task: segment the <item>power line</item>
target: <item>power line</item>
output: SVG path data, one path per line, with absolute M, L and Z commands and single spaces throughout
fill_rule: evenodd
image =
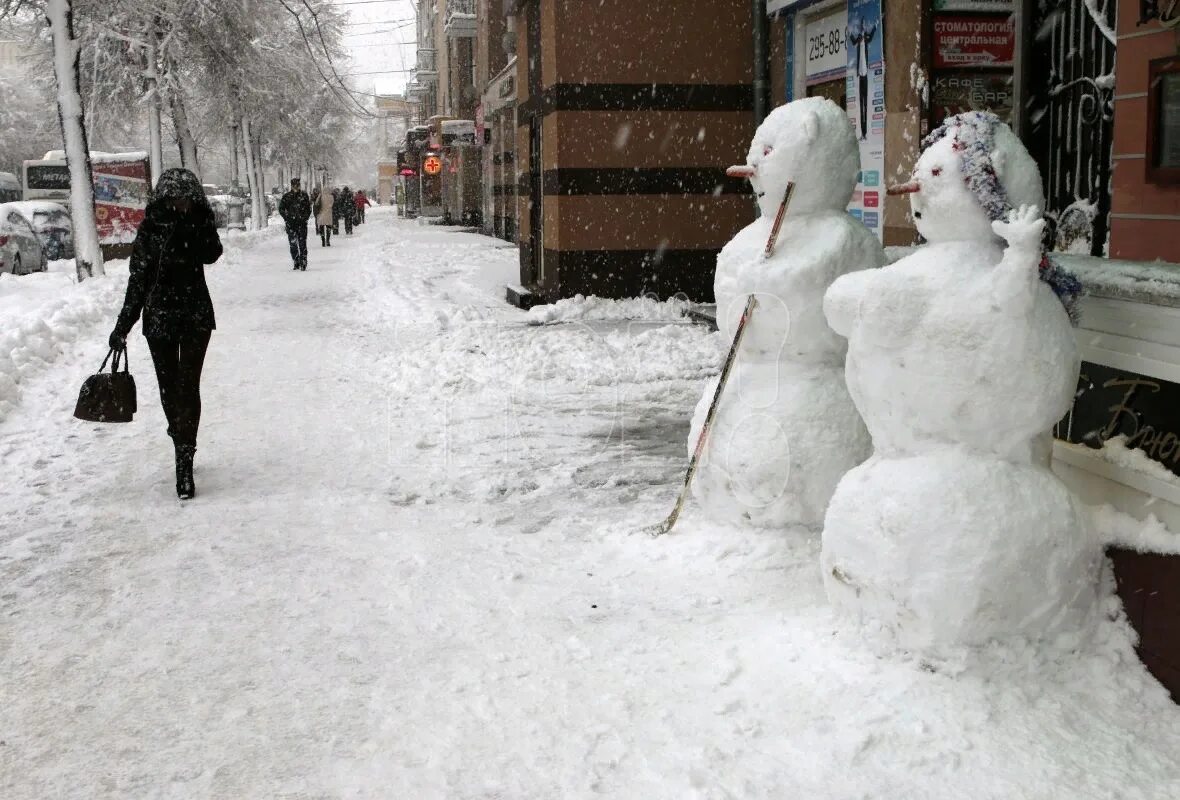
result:
M 350 50 L 361 49 L 376 47 L 400 48 L 409 45 L 417 44 L 414 42 L 383 42 L 379 43 L 372 43 L 348 46 Z
M 402 18 L 398 19 L 372 20 L 353 21 L 348 19 L 342 23 L 345 25 L 366 25 L 389 24 L 401 23 L 412 24 L 417 22 L 416 18 Z
M 347 73 L 342 77 L 350 77 L 380 74 L 388 74 L 413 72 L 415 70 L 409 69 L 393 69 L 391 70 L 382 70 L 365 72 Z

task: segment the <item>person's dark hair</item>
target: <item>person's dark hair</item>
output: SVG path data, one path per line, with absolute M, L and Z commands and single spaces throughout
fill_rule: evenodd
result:
M 195 174 L 185 168 L 170 168 L 161 174 L 156 184 L 154 192 L 145 213 L 154 217 L 171 214 L 171 201 L 180 198 L 188 198 L 191 202 L 194 210 L 200 210 L 212 220 L 213 212 L 200 182 Z

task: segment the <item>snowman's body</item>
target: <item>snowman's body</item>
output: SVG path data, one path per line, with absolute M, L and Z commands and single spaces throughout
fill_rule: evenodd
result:
M 823 536 L 822 568 L 829 597 L 841 612 L 893 632 L 903 646 L 930 652 L 1010 637 L 1042 638 L 1081 630 L 1096 604 L 1099 554 L 1075 499 L 1048 469 L 1049 429 L 1069 409 L 1080 365 L 1071 321 L 1052 289 L 1038 278 L 1043 221 L 1035 211 L 1023 210 L 997 226 L 965 182 L 959 133 L 952 129 L 918 159 L 913 204 L 919 230 L 932 243 L 885 269 L 852 274 L 835 281 L 824 301 L 831 327 L 849 339 L 846 374 L 849 391 L 873 438 L 874 456 L 844 476 L 828 507 Z M 1041 200 L 1035 164 L 1004 126 L 986 140 L 1008 202 L 1035 207 Z
M 719 254 L 715 283 L 719 330 L 731 342 L 749 294 L 755 294 L 758 304 L 748 323 L 734 369 L 720 403 L 693 485 L 695 497 L 712 518 L 732 523 L 765 527 L 820 524 L 829 498 L 841 475 L 868 456 L 870 440 L 844 386 L 842 366 L 847 344 L 828 327 L 823 312 L 823 295 L 836 278 L 852 270 L 883 264 L 883 250 L 873 234 L 845 212 L 859 169 L 859 152 L 845 113 L 828 100 L 809 98 L 775 109 L 755 134 L 748 159 L 751 180 L 763 215 L 736 235 Z M 772 224 L 789 181 L 795 191 L 771 256 L 764 255 Z M 692 453 L 717 383 L 709 383 L 696 409 L 688 444 Z

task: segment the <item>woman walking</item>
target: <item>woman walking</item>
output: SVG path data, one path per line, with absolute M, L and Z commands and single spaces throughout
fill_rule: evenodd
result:
M 331 246 L 331 237 L 333 229 L 334 219 L 333 209 L 334 197 L 330 194 L 324 192 L 321 187 L 316 186 L 312 197 L 314 218 L 317 229 L 321 239 L 321 246 Z
M 170 436 L 174 441 L 178 498 L 187 500 L 195 496 L 193 465 L 201 413 L 200 380 L 205 355 L 215 323 L 214 310 L 205 279 L 204 265 L 214 263 L 222 253 L 213 213 L 197 177 L 190 170 L 170 168 L 161 175 L 135 239 L 130 262 L 130 275 L 123 307 L 109 341 L 114 350 L 125 350 L 127 335 L 143 313 L 143 330 L 152 356 Z

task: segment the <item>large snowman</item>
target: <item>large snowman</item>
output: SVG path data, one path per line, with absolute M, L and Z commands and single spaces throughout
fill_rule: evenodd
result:
M 1100 554 L 1076 500 L 1048 468 L 1050 428 L 1067 412 L 1077 382 L 1079 359 L 1069 311 L 1077 287 L 1042 259 L 1041 183 L 1035 162 L 1008 127 L 992 114 L 974 112 L 950 118 L 927 138 L 911 182 L 892 191 L 909 192 L 916 227 L 928 243 L 895 265 L 842 276 L 827 292 L 824 307 L 831 326 L 848 340 L 846 384 L 873 438 L 874 455 L 843 478 L 828 507 L 823 533 L 822 566 L 827 595 L 839 611 L 892 634 L 903 647 L 930 653 L 1012 637 L 1036 639 L 1083 632 L 1096 604 Z
M 694 495 L 711 518 L 739 525 L 778 527 L 794 523 L 818 527 L 839 477 L 869 455 L 869 437 L 848 395 L 842 373 L 846 343 L 827 326 L 822 309 L 823 295 L 834 279 L 851 270 L 885 263 L 882 248 L 872 233 L 845 212 L 860 169 L 858 144 L 845 112 L 829 100 L 809 97 L 775 109 L 756 131 L 745 165 L 729 171 L 750 178 L 762 215 L 736 235 L 719 254 L 715 282 L 719 329 L 730 342 L 750 293 L 758 299 L 717 412 L 693 485 Z M 715 391 L 715 380 L 706 387 L 695 413 L 688 445 L 691 454 Z M 771 255 L 763 253 L 789 183 L 795 189 Z

